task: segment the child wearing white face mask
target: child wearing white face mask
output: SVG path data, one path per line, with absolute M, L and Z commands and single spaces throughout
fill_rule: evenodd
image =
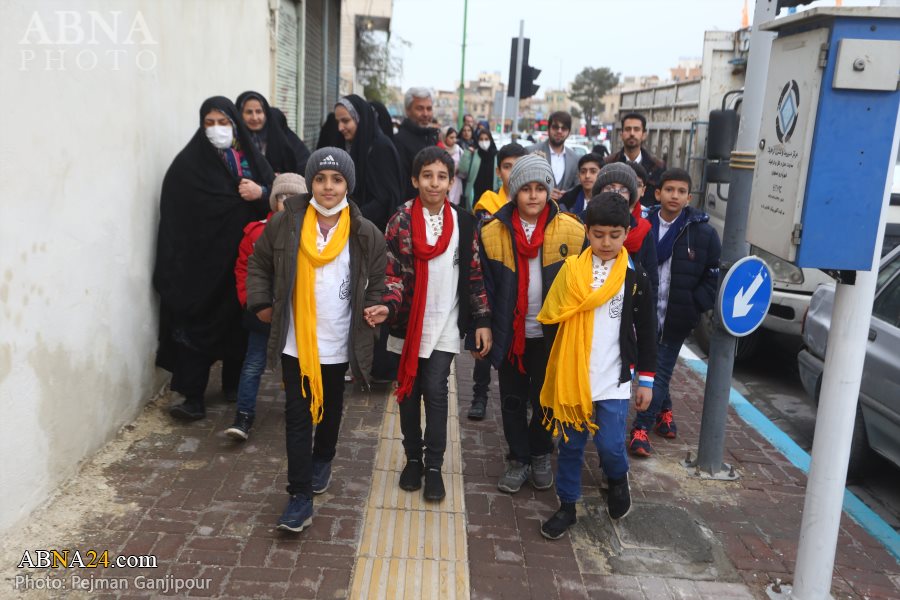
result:
M 312 154 L 306 166 L 306 183 L 313 193 L 287 198 L 284 211 L 274 214 L 258 241 L 248 263 L 247 306 L 263 322 L 271 323 L 267 355 L 270 368 L 281 362 L 285 397 L 285 419 L 288 462 L 288 491 L 290 499 L 277 528 L 298 533 L 312 523 L 313 495 L 323 493 L 329 485 L 343 407 L 344 375 L 349 365 L 357 381 L 368 387 L 378 320 L 364 318 L 364 308 L 380 305 L 385 285 L 386 245 L 382 234 L 347 197 L 355 185 L 355 168 L 349 153 L 334 147 L 325 147 Z
M 469 147 L 469 152 L 464 153 L 459 166 L 459 175 L 465 182 L 462 204 L 471 212 L 476 201 L 487 191 L 495 191 L 500 188 L 501 182 L 497 174 L 497 149 L 490 132 L 486 129 L 479 129 L 475 136 L 476 144 Z

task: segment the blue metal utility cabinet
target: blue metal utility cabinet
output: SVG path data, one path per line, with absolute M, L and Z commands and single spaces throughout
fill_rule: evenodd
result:
M 874 247 L 890 164 L 900 101 L 900 8 L 872 7 L 868 8 L 816 8 L 767 23 L 761 28 L 778 32 L 772 48 L 752 191 L 747 241 L 801 267 L 842 270 L 870 270 L 873 266 Z

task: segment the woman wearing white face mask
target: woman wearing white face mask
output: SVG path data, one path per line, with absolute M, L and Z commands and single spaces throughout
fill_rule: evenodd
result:
M 154 287 L 160 295 L 160 343 L 156 364 L 173 372 L 171 388 L 185 396 L 185 402 L 171 408 L 170 413 L 178 419 L 193 420 L 203 418 L 205 411 L 203 397 L 212 363 L 223 359 L 222 388 L 226 393 L 236 390 L 246 341 L 246 333 L 241 325 L 241 310 L 235 291 L 234 265 L 244 228 L 248 223 L 265 217 L 269 209 L 268 194 L 274 176 L 267 162 L 250 141 L 250 136 L 233 103 L 225 97 L 213 97 L 204 102 L 200 111 L 200 126 L 185 148 L 179 153 L 166 173 L 162 186 L 156 262 L 153 278 Z
M 465 185 L 463 193 L 466 208 L 471 211 L 474 204 L 484 192 L 490 189 L 496 191 L 501 183 L 497 174 L 496 163 L 497 150 L 490 132 L 486 129 L 479 129 L 475 136 L 476 144 L 470 147 L 468 152 L 465 152 L 459 166 L 459 173 L 465 178 Z

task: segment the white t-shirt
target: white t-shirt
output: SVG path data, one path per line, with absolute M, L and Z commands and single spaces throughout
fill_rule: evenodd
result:
M 543 338 L 543 328 L 536 318 L 542 306 L 542 250 L 538 251 L 537 257 L 528 260 L 529 278 L 529 284 L 527 293 L 528 303 L 525 319 L 525 338 Z M 537 225 L 531 224 L 520 218 L 520 221 L 526 235 L 526 239 L 530 242 Z
M 348 349 L 351 320 L 351 308 L 350 304 L 351 288 L 349 240 L 339 255 L 331 262 L 315 269 L 316 331 L 320 364 L 341 364 L 349 361 Z M 283 354 L 298 357 L 293 309 L 293 302 L 289 308 L 289 326 Z M 317 226 L 317 249 L 321 253 L 336 228 L 335 224 L 325 237 Z
M 458 319 L 459 309 L 458 287 L 459 275 L 459 226 L 456 211 L 452 209 L 453 225 L 453 232 L 446 252 L 428 261 L 428 284 L 419 354 L 419 358 L 429 358 L 434 350 L 458 354 L 460 346 Z M 426 239 L 429 244 L 435 244 L 443 231 L 443 212 L 432 215 L 423 207 L 426 225 Z M 391 335 L 388 340 L 387 349 L 398 354 L 402 353 L 404 341 Z
M 619 383 L 622 365 L 619 339 L 624 301 L 624 284 L 608 302 L 595 309 L 592 341 L 589 365 L 589 376 L 593 401 L 631 398 L 631 382 Z M 616 259 L 603 262 L 598 256 L 593 256 L 592 288 L 596 289 L 605 282 Z
M 658 266 L 658 275 L 659 279 L 657 311 L 658 323 L 658 331 L 662 333 L 667 309 L 668 296 L 671 283 L 671 269 L 672 259 L 671 257 Z M 656 215 L 659 217 L 659 234 L 657 242 L 662 238 L 674 223 L 674 219 L 672 222 L 665 221 L 660 215 Z

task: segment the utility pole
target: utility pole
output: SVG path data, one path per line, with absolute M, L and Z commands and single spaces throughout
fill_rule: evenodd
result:
M 518 128 L 519 116 L 519 105 L 521 94 L 521 85 L 524 49 L 524 20 L 520 20 L 520 27 L 517 45 L 517 57 L 515 82 L 516 86 L 514 100 L 514 107 L 515 107 L 511 130 L 511 135 L 517 135 L 519 130 Z
M 745 80 L 741 119 L 736 147 L 731 156 L 731 175 L 723 234 L 720 267 L 720 283 L 731 266 L 748 254 L 746 234 L 750 203 L 750 194 L 755 166 L 770 54 L 775 33 L 760 31 L 759 25 L 776 17 L 778 3 L 773 0 L 756 0 L 750 39 L 747 73 Z M 726 480 L 736 479 L 737 475 L 730 466 L 723 463 L 725 429 L 736 349 L 736 338 L 723 328 L 719 305 L 717 301 L 711 338 L 698 452 L 696 461 L 687 461 L 685 465 L 704 477 Z
M 465 60 L 467 33 L 467 10 L 468 0 L 464 0 L 464 14 L 463 27 L 462 50 L 461 69 L 459 90 L 458 111 L 458 124 L 457 128 L 459 131 L 462 127 L 464 114 L 464 96 L 465 74 Z

